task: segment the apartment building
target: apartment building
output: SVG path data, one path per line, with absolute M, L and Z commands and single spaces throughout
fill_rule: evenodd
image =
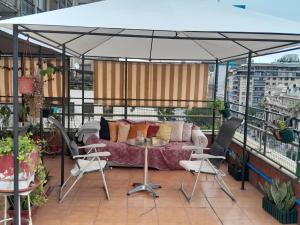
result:
M 253 63 L 251 67 L 252 71 L 250 81 L 250 86 L 249 105 L 255 107 L 259 106 L 260 102 L 265 96 L 268 91 L 278 87 L 287 89 L 299 85 L 300 81 L 300 63 L 295 63 L 278 62 L 274 63 Z M 246 100 L 247 70 L 247 64 L 240 66 L 236 68 L 232 76 L 229 77 L 229 100 L 240 105 L 244 105 Z M 239 106 L 235 106 L 235 110 L 242 110 L 243 107 Z

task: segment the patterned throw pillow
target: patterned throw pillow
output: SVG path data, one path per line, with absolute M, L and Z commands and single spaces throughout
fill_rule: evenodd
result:
M 147 135 L 147 132 L 149 125 L 145 123 L 137 123 L 135 124 L 131 124 L 130 126 L 130 130 L 128 135 L 128 139 L 133 139 L 137 137 L 137 132 L 140 131 L 141 131 L 144 137 L 148 136 Z
M 156 136 L 159 138 L 169 141 L 171 137 L 172 127 L 170 125 L 163 123 L 160 126 Z
M 169 122 L 165 122 L 172 127 L 171 135 L 170 140 L 171 141 L 175 141 L 180 142 L 182 141 L 183 129 L 184 121 L 173 121 Z
M 147 138 L 150 138 L 156 136 L 158 131 L 160 127 L 159 125 L 152 125 L 150 124 L 148 128 L 147 134 Z
M 101 117 L 100 126 L 100 137 L 101 139 L 110 140 L 109 128 L 108 121 L 103 117 Z
M 128 124 L 120 123 L 118 129 L 118 137 L 117 142 L 126 142 L 127 140 L 130 128 L 130 125 Z
M 183 128 L 182 137 L 182 141 L 185 141 L 190 142 L 191 140 L 192 135 L 192 131 L 193 123 L 184 123 Z
M 118 138 L 118 123 L 116 122 L 108 122 L 109 128 L 110 140 L 114 142 L 116 142 Z

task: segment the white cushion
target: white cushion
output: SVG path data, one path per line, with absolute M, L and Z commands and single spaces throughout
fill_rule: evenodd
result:
M 192 131 L 193 123 L 184 123 L 183 128 L 182 137 L 182 141 L 189 141 L 187 142 L 191 141 L 192 133 Z
M 209 164 L 209 162 L 205 160 L 187 161 L 189 160 L 181 160 L 179 163 L 185 170 L 195 172 L 199 172 L 201 162 L 203 163 L 202 165 L 201 172 L 203 173 L 216 174 L 215 167 L 213 165 Z M 217 168 L 216 170 L 218 171 Z
M 102 170 L 106 165 L 107 161 L 105 160 L 100 160 L 100 165 L 98 160 L 90 162 L 92 161 L 89 160 L 80 159 L 76 161 L 79 165 L 80 167 L 80 171 L 77 165 L 75 164 L 74 168 L 71 171 L 72 176 L 76 176 L 81 172 L 84 170 L 86 172 L 88 172 L 99 171 L 102 166 Z
M 204 148 L 206 147 L 208 143 L 208 139 L 207 138 L 201 130 L 192 130 L 192 141 L 194 145 L 203 147 Z
M 166 124 L 170 125 L 172 128 L 171 134 L 170 141 L 178 141 L 178 142 L 182 141 L 183 128 L 184 122 L 185 121 L 169 121 L 171 122 L 166 122 Z

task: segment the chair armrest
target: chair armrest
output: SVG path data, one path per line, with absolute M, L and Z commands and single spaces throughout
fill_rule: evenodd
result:
M 203 150 L 204 148 L 200 146 L 190 145 L 189 145 L 182 146 L 182 149 L 185 150 Z
M 84 158 L 100 157 L 107 157 L 111 155 L 110 152 L 95 152 L 97 153 L 93 153 L 82 155 L 77 155 L 73 157 L 73 159 Z
M 198 159 L 225 159 L 225 157 L 223 156 L 216 156 L 208 154 L 193 154 L 192 153 L 191 158 Z
M 93 148 L 101 148 L 106 147 L 106 144 L 100 143 L 96 144 L 92 144 L 78 147 L 78 149 Z

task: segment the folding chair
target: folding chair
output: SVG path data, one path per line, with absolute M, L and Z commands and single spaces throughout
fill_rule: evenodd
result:
M 102 148 L 106 146 L 105 144 L 94 144 L 78 147 L 74 141 L 69 138 L 63 127 L 58 120 L 57 120 L 52 116 L 48 118 L 49 123 L 53 124 L 61 133 L 75 162 L 74 168 L 70 171 L 71 175 L 67 179 L 61 187 L 60 190 L 59 202 L 61 203 L 69 193 L 78 181 L 82 178 L 84 174 L 92 172 L 99 171 L 102 177 L 103 182 L 106 195 L 109 201 L 109 194 L 105 177 L 104 169 L 107 164 L 107 160 L 101 160 L 101 157 L 106 157 L 110 156 L 110 152 L 97 152 L 97 148 Z M 79 149 L 89 149 L 88 153 L 84 155 L 79 155 Z M 69 182 L 73 177 L 75 180 L 66 191 L 64 190 Z
M 185 170 L 197 175 L 192 190 L 191 194 L 187 193 L 184 188 L 184 175 L 182 179 L 180 189 L 189 202 L 193 196 L 199 180 L 200 174 L 208 174 L 213 175 L 215 179 L 223 191 L 234 201 L 235 199 L 233 194 L 222 178 L 226 174 L 219 169 L 225 157 L 227 150 L 237 129 L 243 122 L 241 119 L 233 117 L 225 121 L 224 121 L 214 142 L 211 148 L 199 148 L 198 146 L 183 146 L 184 149 L 188 149 L 193 150 L 190 160 L 181 160 L 179 163 Z M 210 154 L 204 154 L 203 151 L 204 150 L 210 150 Z M 195 150 L 198 153 L 194 153 Z

